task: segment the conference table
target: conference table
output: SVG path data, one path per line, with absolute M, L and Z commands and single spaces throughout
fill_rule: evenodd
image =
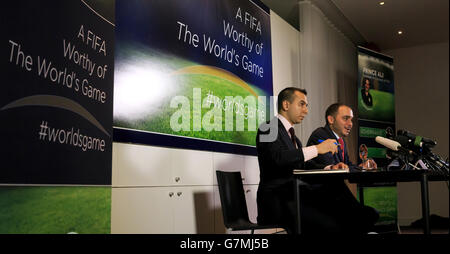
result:
M 302 170 L 296 169 L 292 171 L 295 181 L 294 187 L 296 207 L 296 233 L 301 234 L 301 186 L 304 180 L 309 183 L 325 183 L 329 181 L 341 180 L 348 179 L 349 183 L 367 184 L 403 182 L 420 182 L 421 186 L 421 198 L 422 214 L 424 222 L 424 234 L 430 234 L 430 209 L 429 204 L 428 181 L 448 181 L 450 177 L 428 170 L 409 170 L 385 171 L 381 169 L 377 169 L 368 171 L 353 171 L 349 172 L 347 169 L 341 170 L 326 170 L 322 169 L 314 170 Z

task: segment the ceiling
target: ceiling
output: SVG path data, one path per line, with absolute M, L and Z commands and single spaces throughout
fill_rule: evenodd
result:
M 320 8 L 326 3 L 327 6 L 331 6 L 345 18 L 362 37 L 365 41 L 380 50 L 384 50 L 409 47 L 432 43 L 449 42 L 449 0 L 384 0 L 384 5 L 378 4 L 383 0 L 309 0 Z M 288 22 L 299 30 L 298 4 L 299 0 L 262 0 L 266 5 Z M 398 30 L 403 30 L 403 34 L 399 35 Z M 327 15 L 327 11 L 321 10 Z

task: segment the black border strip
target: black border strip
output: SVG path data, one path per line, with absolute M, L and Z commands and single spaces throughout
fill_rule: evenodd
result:
M 363 53 L 371 56 L 379 58 L 392 64 L 394 63 L 394 61 L 393 57 L 388 56 L 378 52 L 365 48 L 361 46 L 358 46 L 358 50 Z
M 248 0 L 253 3 L 262 9 L 269 15 L 270 15 L 270 8 L 265 5 L 264 3 L 259 0 Z
M 193 139 L 185 137 L 166 135 L 158 133 L 152 133 L 136 131 L 125 129 L 117 128 L 113 127 L 113 142 L 131 143 L 165 147 L 186 149 L 206 151 L 215 152 L 219 152 L 236 154 L 256 156 L 257 154 L 255 147 L 251 147 L 239 145 L 197 139 Z

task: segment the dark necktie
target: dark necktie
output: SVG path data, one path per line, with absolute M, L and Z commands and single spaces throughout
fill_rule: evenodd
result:
M 344 151 L 344 142 L 342 138 L 340 137 L 338 140 L 339 143 L 342 151 L 341 156 L 342 154 L 342 161 L 345 162 Z
M 295 147 L 297 147 L 296 144 L 296 139 L 295 132 L 293 127 L 292 126 L 289 130 L 289 132 L 291 136 L 291 140 L 293 143 Z

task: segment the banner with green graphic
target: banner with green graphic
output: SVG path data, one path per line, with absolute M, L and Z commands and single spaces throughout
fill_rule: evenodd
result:
M 254 147 L 257 129 L 260 123 L 265 122 L 269 115 L 268 101 L 272 95 L 272 73 L 271 34 L 269 9 L 260 3 L 246 0 L 168 0 L 126 1 L 118 0 L 116 6 L 116 36 L 114 117 L 115 141 L 142 143 L 154 145 L 175 146 L 186 148 L 215 150 L 215 146 L 227 144 Z
M 387 152 L 387 148 L 374 141 L 377 136 L 390 138 L 394 138 L 395 128 L 394 69 L 392 58 L 362 47 L 358 47 L 358 117 L 359 130 L 358 149 L 359 159 L 358 164 L 364 162 L 373 159 L 377 164 L 378 169 L 381 170 L 387 166 L 388 160 L 386 157 Z M 366 185 L 367 188 L 360 188 L 364 197 L 364 204 L 374 207 L 379 212 L 380 218 L 376 225 L 391 225 L 396 231 L 397 217 L 397 190 L 394 183 L 382 183 L 384 184 Z
M 375 137 L 379 136 L 384 137 L 393 137 L 395 130 L 395 110 L 394 87 L 394 73 L 393 58 L 370 50 L 362 47 L 358 47 L 358 112 L 359 134 L 358 151 L 360 155 L 359 163 L 370 158 L 374 159 L 379 167 L 386 167 L 386 148 L 375 142 Z
M 113 113 L 114 33 L 115 2 L 100 0 L 44 0 L 40 1 L 16 0 L 2 3 L 0 22 L 2 34 L 0 41 L 0 65 L 2 72 L 0 99 L 0 139 L 2 143 L 0 150 L 1 165 L 0 170 L 0 234 L 11 233 L 110 233 L 111 205 Z

